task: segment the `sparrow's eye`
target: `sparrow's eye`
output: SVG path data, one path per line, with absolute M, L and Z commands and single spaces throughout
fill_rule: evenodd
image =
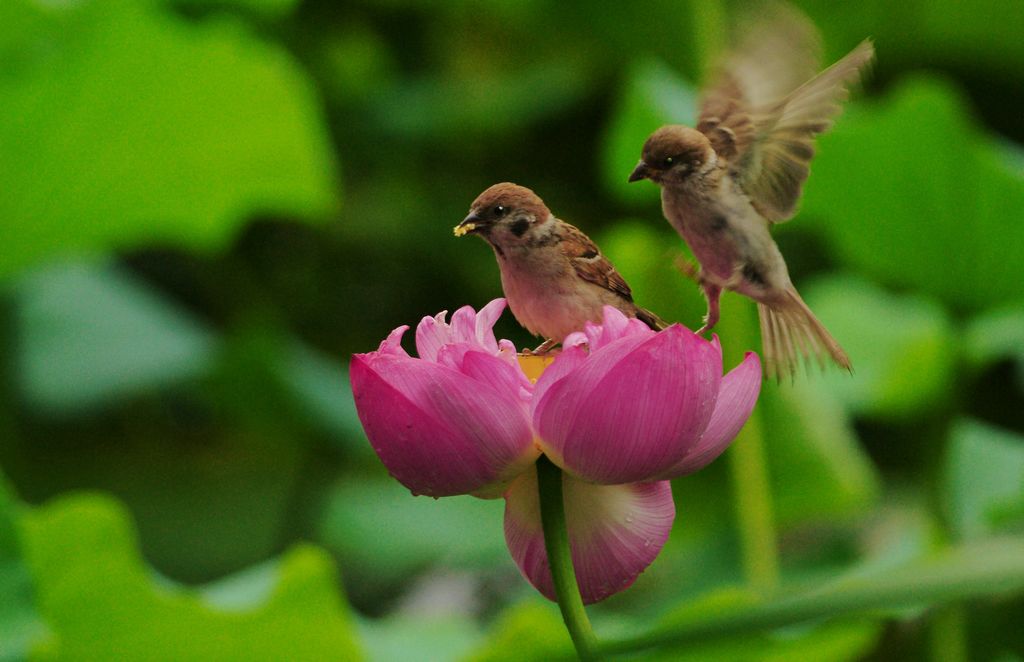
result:
M 668 168 L 672 166 L 674 162 L 674 161 L 673 157 L 666 157 L 663 161 L 663 166 L 664 168 Z
M 506 212 L 506 207 L 499 205 L 493 208 L 493 214 L 497 217 L 502 217 Z

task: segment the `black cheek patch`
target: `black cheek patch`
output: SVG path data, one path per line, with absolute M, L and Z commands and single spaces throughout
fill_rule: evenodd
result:
M 510 227 L 510 231 L 517 237 L 522 237 L 528 229 L 530 225 L 529 219 L 517 219 Z

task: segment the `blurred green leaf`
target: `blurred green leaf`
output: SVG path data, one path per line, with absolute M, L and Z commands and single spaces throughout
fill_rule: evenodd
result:
M 515 662 L 533 660 L 548 660 L 574 657 L 571 641 L 555 605 L 532 600 L 515 605 L 504 612 L 493 625 L 487 643 L 473 654 L 464 659 L 468 662 Z
M 975 366 L 984 366 L 1004 358 L 1009 358 L 1017 363 L 1020 387 L 1024 390 L 1024 305 L 1017 303 L 984 313 L 971 320 L 966 330 L 963 346 L 966 357 Z
M 121 270 L 111 267 L 73 263 L 33 271 L 17 282 L 15 290 L 17 336 L 20 344 L 18 378 L 20 388 L 31 405 L 47 412 L 66 413 L 105 404 L 141 391 L 197 377 L 210 367 L 216 347 L 214 336 L 197 321 Z
M 629 184 L 626 180 L 638 161 L 643 144 L 653 131 L 665 124 L 694 124 L 697 110 L 697 92 L 662 61 L 648 59 L 639 61 L 629 69 L 621 86 L 611 120 L 607 126 L 602 148 L 602 173 L 607 189 L 623 201 L 657 200 L 659 194 L 656 187 L 647 182 Z
M 427 564 L 442 562 L 462 567 L 491 565 L 503 559 L 512 564 L 504 543 L 502 500 L 483 500 L 468 496 L 448 497 L 441 499 L 411 496 L 408 490 L 392 479 L 350 477 L 340 482 L 330 496 L 320 528 L 318 540 L 340 555 L 352 581 L 371 583 L 387 583 L 406 576 Z
M 667 320 L 678 321 L 692 330 L 699 327 L 701 318 L 706 313 L 706 302 L 696 283 L 682 274 L 675 263 L 676 259 L 690 255 L 683 242 L 661 218 L 644 221 L 622 219 L 596 237 L 602 249 L 630 285 L 637 303 L 652 310 Z
M 881 479 L 872 463 L 860 446 L 849 416 L 834 395 L 812 383 L 805 375 L 799 375 L 790 383 L 764 382 L 755 415 L 760 417 L 776 518 L 782 526 L 837 520 L 848 520 L 865 512 L 876 500 L 880 492 Z M 751 301 L 737 294 L 727 293 L 722 299 L 722 320 L 716 331 L 720 334 L 726 366 L 736 365 L 744 352 L 759 349 L 759 335 L 756 309 Z
M 953 426 L 945 463 L 944 504 L 954 531 L 963 538 L 976 538 L 1010 528 L 1024 529 L 1024 436 L 969 419 L 961 419 Z
M 138 554 L 135 537 L 127 513 L 114 500 L 94 494 L 82 494 L 57 500 L 27 515 L 24 529 L 32 571 L 39 585 L 39 605 L 58 638 L 56 647 L 38 652 L 41 659 L 207 659 L 230 660 L 275 659 L 357 659 L 361 657 L 346 604 L 338 597 L 334 566 L 323 552 L 311 546 L 298 546 L 283 556 L 276 568 L 274 587 L 260 605 L 241 604 L 230 608 L 216 607 L 199 592 L 155 582 Z M 255 578 L 262 586 L 266 579 Z
M 386 129 L 399 137 L 433 141 L 492 134 L 529 125 L 541 118 L 565 109 L 581 98 L 589 83 L 588 71 L 578 64 L 559 58 L 552 58 L 503 72 L 491 70 L 482 75 L 470 68 L 450 75 L 401 81 L 381 90 L 373 104 L 372 114 Z M 562 51 L 563 56 L 572 56 Z
M 260 211 L 317 218 L 328 215 L 336 206 L 336 167 L 312 89 L 293 61 L 281 51 L 249 35 L 236 20 L 223 17 L 189 24 L 149 2 L 87 0 L 56 5 L 14 0 L 3 11 L 25 31 L 0 35 L 0 52 L 13 51 L 19 56 L 0 65 L 0 103 L 8 120 L 0 125 L 0 176 L 8 193 L 0 198 L 0 221 L 5 247 L 0 276 L 8 276 L 27 265 L 57 255 L 92 254 L 145 242 L 171 241 L 197 247 L 215 246 L 225 241 L 248 215 Z
M 32 577 L 24 559 L 23 545 L 18 525 L 17 505 L 4 477 L 0 474 L 0 597 L 0 652 L 0 661 L 6 662 L 27 659 L 29 651 L 41 642 L 47 633 L 46 628 L 35 606 L 35 590 Z
M 347 372 L 341 364 L 298 342 L 294 342 L 286 347 L 275 368 L 281 381 L 293 396 L 297 404 L 307 415 L 309 419 L 336 438 L 349 442 L 345 448 L 369 458 L 374 456 L 357 415 Z
M 1020 209 L 1024 208 L 1024 176 L 1007 162 L 993 139 L 983 135 L 970 118 L 961 96 L 948 84 L 934 79 L 916 78 L 900 84 L 883 102 L 850 108 L 832 132 L 822 137 L 806 192 L 801 222 L 809 224 L 828 235 L 833 247 L 850 268 L 898 288 L 915 288 L 955 307 L 974 309 L 1024 297 L 1024 242 L 1013 239 L 1020 236 Z
M 396 660 L 415 660 L 419 662 L 445 662 L 462 658 L 468 652 L 479 645 L 482 635 L 471 618 L 464 616 L 433 616 L 423 614 L 415 616 L 393 616 L 383 619 L 362 622 L 360 630 L 369 661 L 389 662 Z
M 804 627 L 790 628 L 767 633 L 740 635 L 722 641 L 703 644 L 692 642 L 677 648 L 669 647 L 645 654 L 645 659 L 660 660 L 734 662 L 783 662 L 789 660 L 814 660 L 818 662 L 857 660 L 873 648 L 884 626 L 876 620 L 857 619 Z M 755 605 L 758 601 L 755 595 L 742 589 L 724 588 L 708 593 L 665 615 L 664 622 L 699 620 L 712 614 L 727 613 L 734 610 Z
M 854 365 L 853 375 L 832 368 L 811 379 L 815 388 L 823 387 L 837 396 L 844 406 L 855 414 L 892 419 L 911 418 L 940 407 L 949 400 L 953 388 L 959 348 L 950 320 L 942 307 L 928 299 L 913 295 L 893 296 L 865 280 L 847 276 L 836 276 L 815 281 L 804 288 L 807 302 L 830 331 L 846 349 Z
M 1003 537 L 947 548 L 906 564 L 875 573 L 852 572 L 845 576 L 802 592 L 781 592 L 776 596 L 761 600 L 746 598 L 741 593 L 714 600 L 714 608 L 696 610 L 682 609 L 669 615 L 649 633 L 624 639 L 603 641 L 599 648 L 606 653 L 732 640 L 739 635 L 812 622 L 820 622 L 824 619 L 891 609 L 953 603 L 980 596 L 1017 594 L 1024 590 L 1024 537 Z
M 881 479 L 873 464 L 861 447 L 848 417 L 837 400 L 826 392 L 799 376 L 794 383 L 779 385 L 765 383 L 759 405 L 764 421 L 763 425 L 776 517 L 784 527 L 802 523 L 845 520 L 864 513 L 876 502 L 881 490 Z
M 378 30 L 362 22 L 350 21 L 328 35 L 320 47 L 320 55 L 317 63 L 321 70 L 318 81 L 322 87 L 322 91 L 331 101 L 342 102 L 356 100 L 363 102 L 369 100 L 384 87 L 393 84 L 396 77 L 397 64 L 395 55 Z
M 173 6 L 217 9 L 234 8 L 252 12 L 270 18 L 280 18 L 291 14 L 295 8 L 299 4 L 299 0 L 167 0 L 168 4 Z
M 836 3 L 829 0 L 801 0 L 801 4 L 825 34 L 835 58 L 868 35 L 875 39 L 879 53 L 880 65 L 888 69 L 910 68 L 923 65 L 960 67 L 997 72 L 1017 72 L 1024 66 L 1024 43 L 1019 38 L 1018 22 L 1021 7 L 1018 0 L 963 3 L 956 0 L 936 0 L 895 5 L 887 0 L 868 0 L 856 3 Z

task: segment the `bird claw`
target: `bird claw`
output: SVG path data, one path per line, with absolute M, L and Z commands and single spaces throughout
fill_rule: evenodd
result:
M 558 341 L 548 339 L 532 350 L 528 349 L 523 350 L 522 354 L 529 356 L 542 356 L 547 354 L 559 344 Z
M 703 317 L 702 320 L 703 325 L 694 333 L 697 335 L 702 335 L 709 332 L 714 328 L 718 321 L 717 306 L 714 313 L 710 312 Z
M 694 333 L 697 335 L 703 335 L 709 332 L 714 328 L 714 324 L 709 324 L 706 317 L 703 321 L 703 325 L 697 330 Z

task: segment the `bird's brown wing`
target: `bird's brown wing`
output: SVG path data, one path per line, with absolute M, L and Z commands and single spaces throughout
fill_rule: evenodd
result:
M 603 256 L 595 243 L 575 226 L 562 222 L 563 235 L 560 244 L 563 254 L 568 257 L 578 276 L 583 279 L 616 294 L 629 304 L 633 304 L 631 289 L 609 260 Z M 655 330 L 665 329 L 668 324 L 653 312 L 635 305 L 629 306 L 636 318 Z
M 725 157 L 757 210 L 771 222 L 780 222 L 793 217 L 814 153 L 814 137 L 830 128 L 861 68 L 873 58 L 874 48 L 867 39 L 838 62 L 794 89 L 793 82 L 806 73 L 808 64 L 816 68 L 817 40 L 807 22 L 788 15 L 751 33 L 721 69 L 716 81 L 705 95 L 697 128 L 708 137 L 717 153 Z
M 627 301 L 632 302 L 632 295 L 630 287 L 607 258 L 602 255 L 596 244 L 579 229 L 567 223 L 563 223 L 560 246 L 563 253 L 569 260 L 579 277 L 597 285 L 618 295 Z
M 786 221 L 794 215 L 815 149 L 814 140 L 817 135 L 831 128 L 834 118 L 841 110 L 841 104 L 848 94 L 848 88 L 857 78 L 862 67 L 873 58 L 874 50 L 871 41 L 865 40 L 850 53 L 817 76 L 798 88 L 757 121 L 756 137 L 750 149 L 741 157 L 739 168 L 741 185 L 759 212 L 773 222 Z
M 820 57 L 820 43 L 814 26 L 801 14 L 783 5 L 773 6 L 769 15 L 746 15 L 737 29 L 734 44 L 713 70 L 709 83 L 703 91 L 697 129 L 707 135 L 717 153 L 735 164 L 737 157 L 747 152 L 755 142 L 765 112 L 818 72 Z

